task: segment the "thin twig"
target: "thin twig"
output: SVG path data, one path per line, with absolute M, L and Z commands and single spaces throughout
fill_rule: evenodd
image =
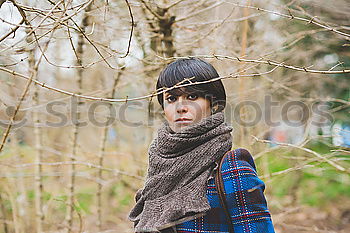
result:
M 234 57 L 222 55 L 212 54 L 214 55 L 197 55 L 193 56 L 173 57 L 168 58 L 162 57 L 158 57 L 164 60 L 173 60 L 181 58 L 195 58 L 193 57 L 202 58 L 206 58 L 219 59 L 219 58 L 223 59 L 234 60 L 240 62 L 257 63 L 270 65 L 275 66 L 280 66 L 284 68 L 308 73 L 327 74 L 337 74 L 350 73 L 350 69 L 348 70 L 341 70 L 337 71 L 331 70 L 317 70 L 309 69 L 306 67 L 299 67 L 291 65 L 283 64 L 281 66 L 281 63 L 276 61 L 269 60 L 265 60 L 247 59 L 238 57 Z
M 234 74 L 230 74 L 225 76 L 221 76 L 210 80 L 205 81 L 188 83 L 184 84 L 175 85 L 172 87 L 159 89 L 152 93 L 144 96 L 129 98 L 117 99 L 113 99 L 101 97 L 88 96 L 74 93 L 47 85 L 47 84 L 34 79 L 32 80 L 35 84 L 53 91 L 64 94 L 74 97 L 90 100 L 104 101 L 109 102 L 122 102 L 133 101 L 150 98 L 160 94 L 164 93 L 173 89 L 183 87 L 202 84 L 207 83 L 213 82 L 222 79 L 230 78 L 251 77 L 257 77 L 271 73 L 281 66 L 283 66 L 283 62 L 280 66 L 276 66 L 272 69 L 266 72 L 260 73 L 250 74 L 244 75 Z M 16 76 L 20 77 L 24 79 L 30 79 L 27 76 L 6 68 L 0 67 L 0 71 L 1 70 L 10 74 L 16 77 Z M 188 80 L 184 80 L 179 83 L 182 83 Z
M 1 42 L 13 33 L 15 33 L 20 26 L 22 24 L 24 23 L 24 19 L 22 19 L 19 24 L 19 25 L 18 25 L 15 27 L 11 29 L 11 31 L 6 34 L 2 37 L 0 38 L 0 42 Z
M 75 160 L 74 162 L 70 161 L 64 162 L 41 162 L 40 164 L 36 163 L 30 163 L 14 165 L 9 164 L 8 166 L 16 168 L 22 168 L 36 166 L 40 165 L 43 166 L 56 166 L 73 165 L 71 164 L 77 165 L 81 165 L 86 166 L 89 168 L 95 168 L 101 170 L 110 172 L 115 175 L 121 175 L 130 177 L 136 179 L 140 180 L 144 180 L 144 177 L 138 176 L 139 175 L 134 175 L 124 171 L 116 169 L 109 168 L 98 165 L 92 163 L 81 161 L 79 161 Z
M 209 10 L 214 8 L 223 4 L 225 2 L 219 1 L 221 2 L 218 2 L 206 8 L 205 8 L 193 13 L 181 18 L 176 19 L 175 22 L 178 23 L 178 22 L 186 20 L 195 16 Z
M 128 8 L 131 20 L 131 27 L 130 34 L 128 42 L 127 50 L 125 54 L 126 55 L 124 55 L 119 58 L 123 58 L 127 57 L 130 51 L 130 49 L 132 38 L 134 27 L 135 23 L 134 22 L 134 18 L 132 12 L 131 7 L 128 1 L 129 0 L 125 0 L 126 3 Z
M 286 14 L 269 10 L 258 7 L 252 6 L 242 5 L 240 4 L 227 1 L 224 2 L 235 6 L 244 8 L 248 8 L 256 10 L 273 14 L 292 20 L 297 20 L 306 22 L 309 24 L 313 24 L 315 25 L 323 28 L 345 37 L 345 39 L 350 40 L 350 34 L 340 31 L 326 25 L 324 25 L 320 23 L 313 17 L 309 19 L 296 16 L 294 16 L 289 10 L 289 14 Z
M 95 50 L 103 60 L 108 66 L 109 68 L 114 69 L 119 69 L 114 67 L 106 60 L 106 59 L 97 47 L 86 34 L 76 22 L 70 17 L 69 19 L 71 20 L 81 34 L 89 43 Z M 87 7 L 94 1 L 90 0 L 87 4 Z M 52 4 L 54 4 L 55 3 L 50 0 L 47 0 Z
M 287 143 L 278 142 L 274 141 L 268 140 L 259 139 L 253 135 L 252 136 L 256 141 L 264 143 L 274 143 L 281 146 L 291 147 L 294 148 L 299 149 L 314 155 L 320 159 L 324 160 L 325 161 L 329 164 L 334 167 L 338 170 L 349 173 L 349 171 L 343 167 L 330 160 L 316 152 L 310 149 L 303 147 Z

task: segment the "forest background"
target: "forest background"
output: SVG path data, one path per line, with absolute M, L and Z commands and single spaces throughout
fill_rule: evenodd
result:
M 234 127 L 234 148 L 243 147 L 250 150 L 257 164 L 259 177 L 266 183 L 266 196 L 277 232 L 347 232 L 350 228 L 350 179 L 349 175 L 350 117 L 350 5 L 348 0 L 244 0 L 40 0 L 0 0 L 0 232 L 8 233 L 47 232 L 133 232 L 132 225 L 126 218 L 134 202 L 135 191 L 142 187 L 147 168 L 147 149 L 164 117 L 156 98 L 155 83 L 161 69 L 168 63 L 179 57 L 198 57 L 212 63 L 219 72 L 227 91 L 226 121 Z

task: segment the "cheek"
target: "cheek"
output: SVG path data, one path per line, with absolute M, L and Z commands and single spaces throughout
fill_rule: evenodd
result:
M 192 105 L 191 112 L 194 117 L 195 115 L 195 118 L 197 121 L 205 117 L 210 115 L 211 114 L 210 109 L 210 103 L 206 101 L 201 101 Z
M 210 103 L 206 102 L 201 106 L 202 117 L 206 117 L 210 115 L 211 113 Z
M 205 100 L 205 103 L 203 105 L 203 110 L 205 110 L 205 111 L 210 113 L 211 108 L 210 105 L 210 101 L 209 100 Z
M 172 122 L 174 119 L 175 114 L 174 112 L 174 108 L 170 105 L 165 105 L 164 107 L 164 111 L 165 117 L 168 122 Z

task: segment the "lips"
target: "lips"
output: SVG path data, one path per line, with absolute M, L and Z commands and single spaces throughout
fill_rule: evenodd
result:
M 187 118 L 179 118 L 174 122 L 188 122 L 193 121 L 191 119 Z

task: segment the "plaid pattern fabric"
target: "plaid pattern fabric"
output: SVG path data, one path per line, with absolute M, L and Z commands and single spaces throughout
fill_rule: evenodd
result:
M 269 233 L 274 232 L 274 229 L 271 218 L 263 192 L 265 188 L 264 182 L 258 178 L 253 158 L 247 150 L 240 148 L 227 152 L 225 156 L 221 171 L 224 183 L 226 199 L 233 224 L 235 233 Z M 215 188 L 214 178 L 210 178 L 208 182 L 207 196 L 212 209 L 210 209 L 206 215 L 180 224 L 176 226 L 176 232 L 181 233 L 199 232 L 203 233 L 224 232 L 229 232 L 226 217 L 220 202 L 216 187 Z

